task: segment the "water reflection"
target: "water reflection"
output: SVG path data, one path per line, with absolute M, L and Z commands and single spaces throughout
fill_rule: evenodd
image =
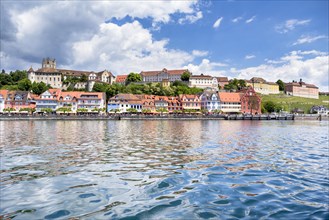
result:
M 43 218 L 48 219 L 77 217 L 89 219 L 112 219 L 130 217 L 145 219 L 160 218 L 164 219 L 231 218 L 284 218 L 289 219 L 302 218 L 311 215 L 318 218 L 328 218 L 328 176 L 328 142 L 328 122 L 299 122 L 287 121 L 283 122 L 263 121 L 205 121 L 199 120 L 185 121 L 157 120 L 143 121 L 131 121 L 0 121 L 1 181 L 0 216 L 21 219 L 30 219 Z

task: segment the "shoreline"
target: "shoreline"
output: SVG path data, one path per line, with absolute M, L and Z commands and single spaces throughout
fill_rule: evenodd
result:
M 248 120 L 255 121 L 264 120 L 281 121 L 286 120 L 307 121 L 329 121 L 329 116 L 311 115 L 282 115 L 272 116 L 268 115 L 250 116 L 228 115 L 164 115 L 160 116 L 158 115 L 154 116 L 148 115 L 127 115 L 105 116 L 80 116 L 74 115 L 66 116 L 68 115 L 48 116 L 28 116 L 24 115 L 16 116 L 18 115 L 7 116 L 9 115 L 4 116 L 0 116 L 0 121 L 9 121 L 30 120 L 34 120 L 38 121 L 47 120 L 65 120 L 69 121 L 76 120 L 89 120 L 87 121 L 98 120 L 228 120 L 233 121 L 240 120 Z

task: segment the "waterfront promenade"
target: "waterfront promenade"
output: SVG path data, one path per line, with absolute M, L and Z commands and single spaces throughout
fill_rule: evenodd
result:
M 57 114 L 49 115 L 26 115 L 14 114 L 8 115 L 0 115 L 0 120 L 309 120 L 328 121 L 329 117 L 326 115 L 302 114 L 278 114 L 276 115 L 272 114 L 250 115 L 237 115 L 215 114 L 158 114 L 154 115 L 148 114 L 120 114 L 98 115 L 55 115 Z

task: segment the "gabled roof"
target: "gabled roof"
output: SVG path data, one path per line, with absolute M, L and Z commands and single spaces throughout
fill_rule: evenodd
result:
M 0 90 L 0 95 L 4 98 L 2 99 L 6 99 L 8 92 L 8 90 Z
M 34 72 L 33 68 L 31 67 L 33 66 L 31 66 L 28 71 L 28 73 L 33 72 Z
M 198 95 L 183 94 L 180 94 L 179 97 L 180 100 L 184 98 L 184 97 L 188 99 L 199 99 Z
M 96 73 L 99 78 L 104 72 L 105 72 L 109 74 L 110 76 L 115 77 L 111 72 L 107 70 L 104 70 Z
M 220 101 L 223 102 L 240 102 L 241 98 L 241 94 L 239 93 L 234 93 L 224 92 L 220 92 L 219 95 Z
M 20 96 L 22 97 L 22 101 L 28 101 L 26 100 L 30 99 L 29 92 L 27 91 L 8 91 L 7 94 L 6 99 L 14 100 L 14 99 L 18 97 L 16 96 Z
M 125 82 L 128 76 L 129 75 L 117 75 L 116 77 L 116 81 L 117 83 L 121 83 Z

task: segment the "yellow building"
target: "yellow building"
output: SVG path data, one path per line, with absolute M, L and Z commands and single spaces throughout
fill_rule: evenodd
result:
M 278 94 L 280 93 L 279 89 L 279 85 L 273 82 L 268 82 L 262 78 L 258 77 L 254 77 L 249 80 L 245 80 L 247 86 L 252 86 L 257 93 L 264 94 Z

